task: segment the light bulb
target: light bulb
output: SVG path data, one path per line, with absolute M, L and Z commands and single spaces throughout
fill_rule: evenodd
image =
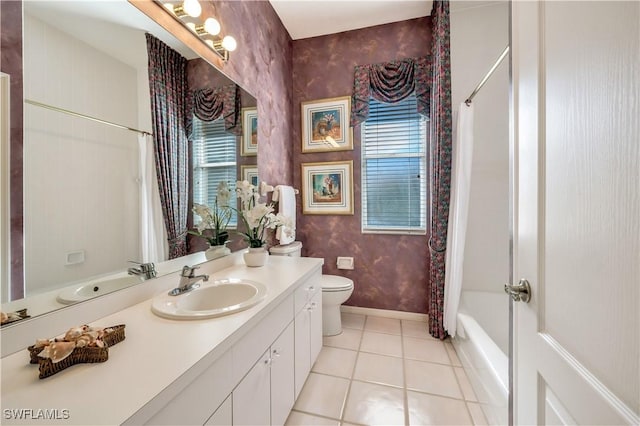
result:
M 204 24 L 204 28 L 206 32 L 214 36 L 219 34 L 221 30 L 221 27 L 218 21 L 214 18 L 209 17 L 205 20 Z
M 231 36 L 226 35 L 223 39 L 221 44 L 223 48 L 230 52 L 235 50 L 237 46 L 237 43 L 235 39 Z
M 196 0 L 184 0 L 183 5 L 184 11 L 190 16 L 195 18 L 200 16 L 202 9 L 200 3 Z

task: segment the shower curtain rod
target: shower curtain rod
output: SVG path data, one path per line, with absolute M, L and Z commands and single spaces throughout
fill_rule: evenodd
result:
M 488 80 L 507 55 L 509 51 L 509 46 L 507 46 L 502 53 L 495 63 L 478 85 L 468 98 L 465 100 L 465 104 L 469 107 L 472 101 L 475 96 L 480 90 Z
M 72 111 L 57 107 L 38 102 L 33 100 L 25 99 L 24 102 L 33 105 L 74 116 L 86 119 L 119 128 L 140 133 L 144 135 L 148 135 L 152 136 L 152 133 L 133 128 L 115 123 Z

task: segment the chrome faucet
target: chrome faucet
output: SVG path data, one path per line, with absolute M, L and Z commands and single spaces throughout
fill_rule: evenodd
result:
M 170 291 L 168 294 L 174 296 L 180 295 L 200 287 L 199 280 L 208 281 L 209 275 L 204 274 L 200 275 L 195 275 L 194 271 L 200 267 L 196 266 L 191 267 L 187 266 L 184 266 L 181 272 L 181 276 L 179 286 Z
M 135 275 L 140 276 L 144 279 L 156 278 L 156 272 L 154 263 L 142 263 L 134 261 L 129 261 L 130 263 L 134 263 L 140 265 L 139 268 L 135 268 L 131 267 L 127 271 L 129 275 Z

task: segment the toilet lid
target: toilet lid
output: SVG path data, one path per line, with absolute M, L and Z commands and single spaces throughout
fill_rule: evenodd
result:
M 353 281 L 350 279 L 344 277 L 331 275 L 322 275 L 322 291 L 338 291 L 347 290 L 353 288 Z

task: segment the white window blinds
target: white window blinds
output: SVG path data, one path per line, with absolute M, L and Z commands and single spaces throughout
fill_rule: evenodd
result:
M 370 113 L 362 128 L 362 232 L 381 233 L 426 234 L 426 224 L 427 190 L 426 188 L 427 119 L 416 112 L 416 97 L 412 95 L 402 102 L 387 104 L 370 99 Z
M 232 192 L 232 201 L 235 194 L 235 186 L 237 179 L 236 155 L 237 149 L 236 136 L 225 131 L 223 118 L 208 122 L 203 121 L 194 116 L 193 123 L 192 163 L 193 167 L 193 203 L 205 204 L 213 209 L 218 185 L 222 181 L 227 181 Z M 236 216 L 235 211 L 228 226 L 236 226 Z M 198 223 L 200 217 L 194 216 L 194 223 Z

